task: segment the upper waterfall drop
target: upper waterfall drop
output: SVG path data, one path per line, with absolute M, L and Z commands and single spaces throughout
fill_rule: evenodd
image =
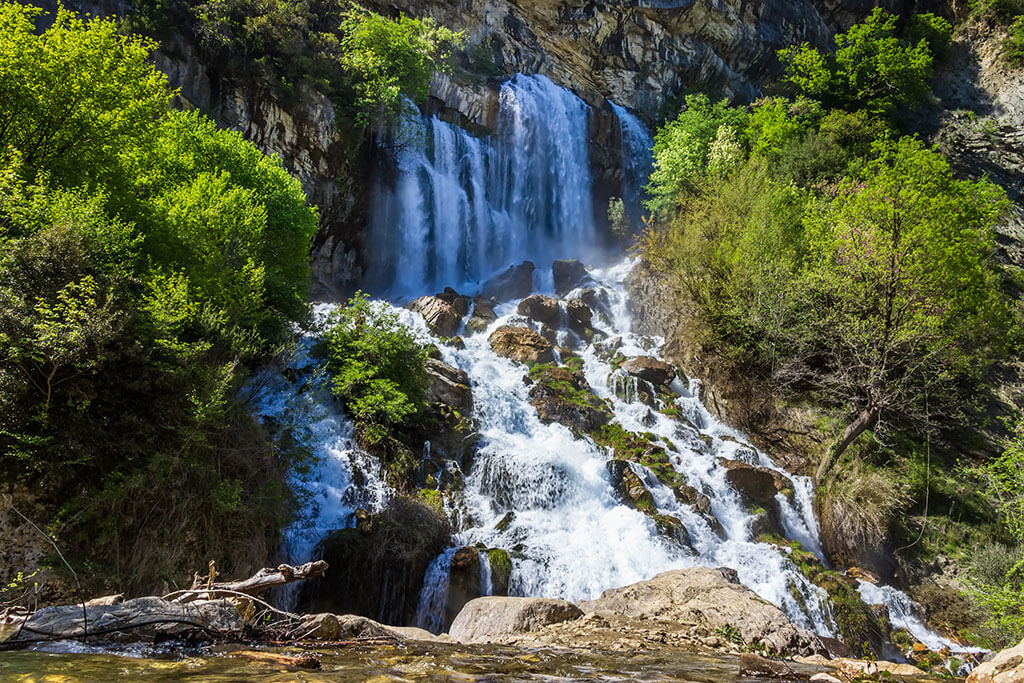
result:
M 375 261 L 369 266 L 368 283 L 373 289 L 403 296 L 479 280 L 514 261 L 594 256 L 599 242 L 594 215 L 588 143 L 591 108 L 576 96 L 542 76 L 517 76 L 501 86 L 496 133 L 481 139 L 435 116 L 426 117 L 410 106 L 403 123 L 392 132 L 397 150 L 394 177 L 375 179 L 371 209 L 371 249 Z

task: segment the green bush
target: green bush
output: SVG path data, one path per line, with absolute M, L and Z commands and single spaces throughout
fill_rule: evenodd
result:
M 1008 34 L 1003 46 L 1005 59 L 1013 66 L 1018 67 L 1024 66 L 1024 16 L 1017 16 L 1010 25 L 1008 30 Z
M 332 314 L 318 351 L 325 359 L 327 369 L 331 376 L 332 389 L 356 424 L 359 434 L 364 441 L 373 446 L 383 445 L 410 428 L 425 406 L 426 375 L 424 368 L 428 352 L 409 328 L 400 322 L 397 315 L 383 304 L 371 302 L 365 294 L 360 292 Z

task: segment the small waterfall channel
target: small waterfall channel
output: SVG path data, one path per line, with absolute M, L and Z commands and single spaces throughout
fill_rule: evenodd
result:
M 581 600 L 595 598 L 604 590 L 647 579 L 663 571 L 694 566 L 728 567 L 759 596 L 781 607 L 793 622 L 828 637 L 836 634 L 829 598 L 797 569 L 787 548 L 754 540 L 762 511 L 749 508 L 727 478 L 730 462 L 770 470 L 791 485 L 775 496 L 779 525 L 787 538 L 823 559 L 810 479 L 786 473 L 738 432 L 716 419 L 700 401 L 700 381 L 675 379 L 670 404 L 654 409 L 642 400 L 638 382 L 617 367 L 623 357 L 658 357 L 663 340 L 633 333 L 626 283 L 632 264 L 629 260 L 590 272 L 582 287 L 561 297 L 561 318 L 566 319 L 566 299 L 587 295 L 594 313 L 594 336 L 587 341 L 563 326 L 556 341 L 578 353 L 586 380 L 624 430 L 641 433 L 664 448 L 674 469 L 709 505 L 703 513 L 686 504 L 649 469 L 632 461 L 628 466 L 650 491 L 658 513 L 679 519 L 687 540 L 667 538 L 648 514 L 621 503 L 608 468 L 613 453 L 559 424 L 542 422 L 529 399 L 524 366 L 495 354 L 487 339 L 501 325 L 541 326 L 516 312 L 517 301 L 500 303 L 489 329 L 468 335 L 463 324 L 464 348 L 455 348 L 434 337 L 420 315 L 395 307 L 403 321 L 440 349 L 443 361 L 469 374 L 480 445 L 457 498 L 446 501 L 453 524 L 452 545 L 428 567 L 419 601 L 418 625 L 436 632 L 444 629 L 451 560 L 462 546 L 505 550 L 511 561 L 508 594 Z M 451 285 L 472 296 L 486 276 L 523 259 L 535 260 L 534 291 L 555 295 L 549 265 L 554 258 L 598 258 L 602 238 L 595 227 L 587 146 L 589 106 L 545 78 L 518 76 L 501 87 L 498 131 L 482 139 L 441 120 L 411 112 L 399 134 L 408 142 L 396 151 L 397 177 L 375 189 L 371 238 L 377 260 L 368 284 L 398 302 Z M 355 526 L 355 509 L 383 510 L 391 495 L 377 462 L 354 445 L 351 424 L 332 402 L 322 369 L 310 353 L 317 333 L 307 333 L 289 366 L 252 385 L 258 415 L 272 430 L 310 452 L 310 459 L 291 474 L 291 484 L 300 495 L 301 509 L 284 537 L 284 554 L 294 563 L 311 560 L 320 541 L 333 530 Z M 620 121 L 624 157 L 622 191 L 629 210 L 639 215 L 642 188 L 650 169 L 650 135 L 624 107 L 612 105 Z M 866 599 L 905 611 L 906 595 L 887 587 L 861 588 Z M 484 559 L 480 579 L 482 595 L 493 590 L 492 566 Z M 913 634 L 924 641 L 928 628 L 907 622 Z M 322 321 L 332 308 L 321 304 L 315 312 Z

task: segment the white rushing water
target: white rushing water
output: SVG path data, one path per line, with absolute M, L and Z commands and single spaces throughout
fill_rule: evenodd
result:
M 689 543 L 663 536 L 650 516 L 621 503 L 608 468 L 612 453 L 556 424 L 544 424 L 529 401 L 524 366 L 496 355 L 487 341 L 489 332 L 502 324 L 540 326 L 516 313 L 516 301 L 501 304 L 490 330 L 466 336 L 464 349 L 446 345 L 431 336 L 421 316 L 398 308 L 399 318 L 437 345 L 444 361 L 467 372 L 472 386 L 479 446 L 461 492 L 444 498 L 454 532 L 451 547 L 430 563 L 419 602 L 419 625 L 436 632 L 444 628 L 450 564 L 456 548 L 466 545 L 506 549 L 511 557 L 510 594 L 580 600 L 594 598 L 607 589 L 647 579 L 665 570 L 695 566 L 730 567 L 747 587 L 784 610 L 795 623 L 825 635 L 835 635 L 827 596 L 798 571 L 784 550 L 752 539 L 755 517 L 727 481 L 725 462 L 732 460 L 780 472 L 792 482 L 792 494 L 775 497 L 784 534 L 823 560 L 810 479 L 784 473 L 767 455 L 748 445 L 744 436 L 717 420 L 699 400 L 699 381 L 673 381 L 675 417 L 642 403 L 638 383 L 611 364 L 613 356 L 660 356 L 661 339 L 634 334 L 625 283 L 630 262 L 590 271 L 589 293 L 597 334 L 590 344 L 563 328 L 557 341 L 579 353 L 587 381 L 625 430 L 645 433 L 668 452 L 672 467 L 710 503 L 711 517 L 697 513 L 641 464 L 628 465 L 650 490 L 659 513 L 677 518 L 687 530 Z M 587 258 L 601 252 L 593 214 L 588 147 L 589 106 L 545 78 L 518 76 L 501 87 L 498 130 L 490 138 L 478 138 L 437 118 L 411 111 L 399 133 L 394 176 L 377 181 L 372 211 L 371 249 L 377 260 L 368 285 L 402 298 L 429 294 L 448 285 L 474 295 L 481 278 L 528 257 L 537 262 L 536 289 L 553 290 L 550 262 L 557 258 Z M 353 525 L 355 508 L 383 509 L 390 495 L 377 463 L 354 445 L 350 423 L 335 407 L 324 376 L 309 353 L 316 335 L 305 336 L 288 369 L 251 388 L 263 422 L 309 452 L 311 458 L 293 471 L 291 483 L 303 500 L 296 521 L 285 531 L 284 552 L 291 562 L 308 561 L 326 533 Z M 636 221 L 650 164 L 650 136 L 632 113 L 613 104 L 621 128 L 624 200 Z M 897 596 L 878 596 L 862 586 L 864 598 L 881 599 L 897 613 L 893 621 L 930 645 L 928 628 L 899 613 Z M 481 563 L 480 593 L 492 592 L 494 584 L 488 562 Z M 322 306 L 316 313 L 323 320 L 330 308 Z
M 622 184 L 621 193 L 631 228 L 636 232 L 643 227 L 642 218 L 645 214 L 642 202 L 646 199 L 645 186 L 653 168 L 654 159 L 652 150 L 654 142 L 645 125 L 630 111 L 614 102 L 609 102 L 619 122 L 621 145 Z
M 724 537 L 715 532 L 708 520 L 683 503 L 645 467 L 631 464 L 651 492 L 660 513 L 677 517 L 689 532 L 692 548 L 659 535 L 652 518 L 619 502 L 606 466 L 613 455 L 587 439 L 578 439 L 561 424 L 543 424 L 529 400 L 524 366 L 494 354 L 484 332 L 466 338 L 464 350 L 441 346 L 444 361 L 464 370 L 470 377 L 482 441 L 463 493 L 469 520 L 456 531 L 454 544 L 514 549 L 510 593 L 521 595 L 559 597 L 574 601 L 595 598 L 605 589 L 647 579 L 665 570 L 699 565 L 735 568 L 741 581 L 764 598 L 782 607 L 794 622 L 828 636 L 834 633 L 824 591 L 810 584 L 781 551 L 752 540 L 749 526 L 753 518 L 729 484 L 719 458 L 752 460 L 751 464 L 779 470 L 768 457 L 743 443 L 745 437 L 717 421 L 686 387 L 678 386 L 677 406 L 693 426 L 653 410 L 638 400 L 624 401 L 613 390 L 616 371 L 609 361 L 608 349 L 627 356 L 656 355 L 662 340 L 632 335 L 624 284 L 630 263 L 594 273 L 596 298 L 604 302 L 597 327 L 603 342 L 578 346 L 587 379 L 599 397 L 610 402 L 617 421 L 628 431 L 652 433 L 668 449 L 673 465 L 695 489 L 709 496 L 714 514 L 724 528 Z M 438 628 L 437 608 L 448 585 L 442 558 L 429 573 L 421 600 L 420 626 Z M 786 499 L 784 516 L 812 550 L 819 549 L 809 495 L 794 495 L 792 504 Z M 515 313 L 515 301 L 498 307 L 499 317 L 490 330 L 504 324 L 540 326 Z M 420 316 L 404 311 L 406 321 L 428 334 Z M 809 482 L 793 476 L 796 490 L 809 491 Z M 561 342 L 574 344 L 573 333 L 563 330 Z M 511 523 L 497 526 L 512 511 Z
M 412 106 L 395 138 L 399 147 L 395 177 L 380 178 L 374 185 L 370 237 L 374 260 L 368 280 L 375 290 L 403 294 L 413 292 L 420 293 L 479 279 L 508 264 L 526 259 L 591 257 L 597 238 L 591 201 L 591 179 L 588 151 L 589 106 L 543 76 L 519 76 L 502 85 L 499 97 L 500 107 L 496 133 L 488 138 L 478 138 L 436 117 L 424 117 Z

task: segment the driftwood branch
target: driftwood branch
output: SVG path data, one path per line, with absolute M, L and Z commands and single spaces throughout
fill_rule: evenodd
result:
M 196 575 L 191 588 L 185 591 L 179 591 L 179 597 L 175 598 L 175 602 L 188 602 L 217 593 L 240 593 L 249 596 L 256 596 L 272 588 L 303 580 L 322 576 L 328 568 L 328 564 L 321 560 L 297 566 L 283 564 L 275 568 L 263 568 L 250 578 L 233 582 L 212 582 L 209 578 Z

